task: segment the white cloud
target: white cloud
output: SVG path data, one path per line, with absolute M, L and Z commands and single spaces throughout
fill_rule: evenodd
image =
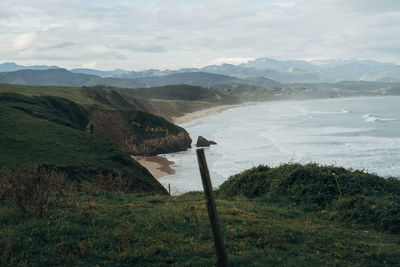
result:
M 92 45 L 94 46 L 90 46 L 89 49 L 93 52 L 99 54 L 105 54 L 110 51 L 110 48 L 107 47 L 102 45 Z
M 33 42 L 37 39 L 37 35 L 34 33 L 24 33 L 16 36 L 13 41 L 13 47 L 17 49 L 18 50 L 22 50 L 27 48 L 31 46 Z
M 218 65 L 223 63 L 232 64 L 236 65 L 241 63 L 245 63 L 251 60 L 253 60 L 256 58 L 246 57 L 230 57 L 228 58 L 218 58 L 212 61 L 211 64 L 213 64 Z
M 92 69 L 96 68 L 97 64 L 97 62 L 95 61 L 87 63 L 86 63 L 82 65 L 83 68 L 87 68 Z
M 396 0 L 381 1 L 375 0 L 255 0 L 251 1 L 235 0 L 203 0 L 195 1 L 169 0 L 108 1 L 102 0 L 73 0 L 69 1 L 55 0 L 1 0 L 0 7 L 9 7 L 0 11 L 0 59 L 5 61 L 34 62 L 41 64 L 57 64 L 63 67 L 81 66 L 90 62 L 97 62 L 97 67 L 109 69 L 118 67 L 128 69 L 159 68 L 170 68 L 200 66 L 222 62 L 239 63 L 248 58 L 269 57 L 280 59 L 323 58 L 365 58 L 400 63 L 400 52 L 397 48 L 400 41 L 400 1 Z

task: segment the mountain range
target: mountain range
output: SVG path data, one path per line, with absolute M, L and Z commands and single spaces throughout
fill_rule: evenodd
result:
M 73 73 L 95 75 L 104 78 L 134 79 L 143 85 L 152 86 L 157 86 L 161 83 L 153 77 L 165 76 L 186 73 L 206 73 L 230 76 L 241 79 L 245 79 L 251 77 L 264 78 L 277 81 L 281 83 L 308 82 L 330 82 L 330 83 L 342 81 L 380 81 L 395 82 L 400 81 L 400 66 L 392 63 L 382 63 L 371 60 L 359 60 L 355 59 L 345 60 L 313 60 L 309 61 L 299 60 L 280 61 L 268 58 L 260 58 L 237 65 L 228 64 L 212 65 L 201 68 L 184 68 L 176 70 L 165 70 L 151 69 L 140 71 L 130 71 L 118 69 L 110 71 L 105 71 L 92 69 L 78 68 L 69 70 Z M 30 69 L 34 70 L 57 69 L 57 66 L 21 66 L 14 63 L 4 63 L 0 65 L 0 72 L 23 70 Z M 174 79 L 179 79 L 180 75 L 174 76 L 164 77 L 164 80 L 170 81 Z M 200 78 L 201 74 L 195 74 L 196 78 Z M 198 83 L 194 84 L 189 81 L 189 85 L 199 85 Z
M 188 85 L 208 87 L 222 85 L 226 87 L 231 87 L 237 84 L 251 85 L 265 87 L 273 87 L 282 86 L 278 82 L 265 78 L 254 78 L 240 79 L 235 77 L 224 75 L 201 72 L 195 72 L 179 73 L 149 77 L 135 78 L 125 78 L 103 77 L 91 74 L 75 73 L 65 69 L 57 68 L 59 69 L 35 70 L 26 69 L 9 72 L 0 72 L 0 83 L 8 84 L 29 85 L 43 86 L 47 85 L 56 86 L 92 86 L 99 85 L 123 88 L 135 88 L 148 87 L 183 84 Z

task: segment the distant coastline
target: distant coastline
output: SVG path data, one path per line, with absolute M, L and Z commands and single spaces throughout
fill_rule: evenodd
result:
M 225 105 L 221 105 L 209 108 L 207 108 L 188 113 L 182 116 L 177 117 L 173 117 L 171 118 L 173 123 L 179 125 L 190 122 L 191 121 L 200 118 L 212 115 L 225 110 L 237 107 L 242 106 L 250 105 L 258 103 L 257 101 L 254 101 L 250 102 L 245 102 L 238 104 Z

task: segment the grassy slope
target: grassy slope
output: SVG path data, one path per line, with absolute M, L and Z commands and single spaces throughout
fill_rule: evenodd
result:
M 137 97 L 132 89 L 122 89 L 114 88 L 108 89 L 108 87 L 101 88 L 87 87 L 72 87 L 50 86 L 32 86 L 16 85 L 0 84 L 0 93 L 15 93 L 22 94 L 26 96 L 54 96 L 68 99 L 86 108 L 97 107 L 107 109 L 131 109 L 152 113 L 167 118 L 181 116 L 188 112 L 192 112 L 201 109 L 223 104 L 231 103 L 234 99 L 211 100 L 214 94 L 209 98 L 197 100 L 186 100 L 187 96 L 185 93 L 180 97 L 176 95 L 176 91 L 174 86 L 166 87 L 166 89 L 160 88 L 154 88 L 155 92 L 161 90 L 163 93 L 173 91 L 174 93 L 174 99 L 166 99 L 159 96 L 159 98 L 145 98 Z M 185 85 L 180 89 L 185 90 Z M 204 95 L 204 91 L 201 95 Z
M 55 96 L 65 98 L 75 102 L 75 103 L 86 106 L 87 105 L 93 105 L 97 103 L 95 100 L 85 96 L 82 92 L 82 89 L 78 87 L 72 87 L 50 86 L 32 86 L 18 85 L 0 84 L 0 92 L 6 92 L 17 93 L 22 94 L 26 96 Z
M 196 86 L 184 85 L 176 85 L 172 86 L 168 86 L 147 88 L 143 88 L 132 90 L 126 90 L 134 95 L 142 97 L 155 99 L 178 100 L 186 100 L 190 101 L 203 100 L 207 100 L 212 101 L 219 97 L 219 94 L 214 90 Z
M 160 192 L 164 191 L 160 184 L 150 175 L 146 169 L 130 158 L 128 154 L 121 151 L 113 144 L 100 136 L 92 135 L 83 131 L 32 116 L 22 111 L 0 104 L 0 123 L 1 127 L 0 138 L 0 146 L 2 149 L 0 156 L 0 166 L 5 167 L 26 166 L 30 164 L 51 164 L 64 171 L 74 178 L 84 180 L 90 180 L 92 174 L 102 170 L 118 172 L 122 172 L 135 180 L 138 191 L 144 190 L 145 191 L 154 190 Z
M 123 92 L 114 90 L 91 88 L 35 86 L 0 85 L 0 102 L 4 107 L 2 119 L 3 127 L 1 148 L 4 152 L 1 157 L 0 165 L 10 167 L 18 165 L 37 164 L 37 163 L 52 164 L 64 170 L 68 169 L 69 174 L 80 179 L 86 179 L 94 172 L 112 167 L 125 172 L 130 168 L 131 175 L 135 174 L 138 180 L 143 179 L 147 180 L 149 175 L 139 168 L 137 164 L 128 168 L 122 168 L 123 164 L 131 166 L 132 162 L 125 153 L 122 157 L 108 154 L 108 148 L 118 150 L 107 142 L 97 143 L 86 151 L 87 136 L 96 141 L 96 138 L 86 133 L 60 128 L 61 125 L 85 131 L 89 118 L 90 109 L 121 110 L 135 110 L 156 111 L 160 109 L 147 100 L 130 96 Z M 158 191 L 166 192 L 157 182 L 151 181 L 152 186 Z M 6 106 L 27 113 L 26 116 L 20 112 L 14 113 L 10 110 L 6 110 Z M 46 119 L 48 122 L 32 119 L 28 114 L 33 117 Z M 164 122 L 162 126 L 175 126 Z M 101 157 L 108 157 L 107 161 Z M 146 118 L 146 114 L 141 117 Z M 13 124 L 14 121 L 19 123 Z
M 82 265 L 87 266 L 139 266 L 172 264 L 176 266 L 209 266 L 215 264 L 216 260 L 203 194 L 194 193 L 178 197 L 135 195 L 116 193 L 94 193 L 86 195 L 76 194 L 63 206 L 52 211 L 49 219 L 39 219 L 31 218 L 4 203 L 0 205 L 0 223 L 3 227 L 0 236 L 1 264 L 7 264 L 37 266 L 51 265 L 72 266 Z M 323 214 L 309 213 L 299 210 L 237 198 L 230 200 L 219 199 L 217 203 L 231 266 L 265 266 L 272 265 L 295 266 L 323 266 L 327 265 L 362 266 L 372 266 L 383 265 L 394 266 L 400 262 L 400 236 L 382 233 L 363 227 L 347 225 L 330 220 Z
M 0 93 L 0 103 L 7 106 L 17 109 L 36 117 L 41 118 L 63 125 L 78 129 L 85 130 L 88 123 L 89 114 L 86 109 L 67 99 L 53 96 L 36 96 L 30 97 L 14 93 Z

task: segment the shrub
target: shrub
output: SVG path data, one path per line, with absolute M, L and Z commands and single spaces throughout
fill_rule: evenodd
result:
M 395 194 L 400 195 L 400 181 L 394 178 L 386 179 L 373 174 L 369 174 L 361 171 L 351 171 L 343 168 L 331 166 L 320 166 L 316 164 L 309 164 L 303 165 L 297 164 L 284 164 L 274 168 L 270 168 L 266 166 L 261 166 L 253 168 L 231 177 L 221 185 L 217 192 L 220 196 L 227 197 L 231 197 L 239 195 L 251 198 L 256 198 L 260 200 L 271 200 L 277 202 L 284 202 L 308 205 L 316 205 L 318 209 L 323 209 L 334 200 L 339 198 L 340 194 L 335 180 L 335 176 L 338 178 L 339 184 L 344 197 L 349 196 L 362 195 L 371 197 L 376 196 L 378 197 L 384 194 Z
M 68 192 L 65 183 L 65 175 L 49 169 L 43 166 L 38 166 L 34 167 L 31 167 L 27 170 L 18 169 L 14 170 L 0 169 L 0 201 L 6 201 L 23 211 L 27 212 L 36 217 L 48 217 L 51 208 L 59 204 L 63 201 L 62 196 L 69 196 L 73 186 L 71 184 Z
M 320 211 L 324 210 L 329 213 L 332 218 L 336 218 L 346 222 L 370 225 L 377 229 L 393 232 L 400 233 L 400 180 L 396 178 L 385 178 L 360 171 L 353 171 L 333 166 L 320 166 L 316 164 L 284 164 L 275 168 L 264 166 L 256 167 L 233 176 L 223 183 L 217 191 L 218 196 L 227 197 L 244 196 L 258 201 L 279 203 L 283 205 L 293 205 L 306 211 Z M 342 200 L 335 180 L 336 175 L 343 196 Z
M 90 192 L 97 192 L 101 191 L 110 192 L 118 192 L 133 193 L 132 188 L 134 185 L 133 181 L 130 177 L 124 176 L 120 173 L 107 172 L 109 173 L 98 172 L 97 174 L 93 176 L 92 182 L 84 184 L 84 190 Z
M 391 233 L 400 233 L 400 197 L 390 196 L 376 198 L 378 197 L 373 198 L 360 195 L 348 197 L 334 201 L 331 208 L 330 217 L 336 219 L 336 218 L 348 223 L 363 224 L 370 225 L 374 228 L 380 230 L 386 230 Z

